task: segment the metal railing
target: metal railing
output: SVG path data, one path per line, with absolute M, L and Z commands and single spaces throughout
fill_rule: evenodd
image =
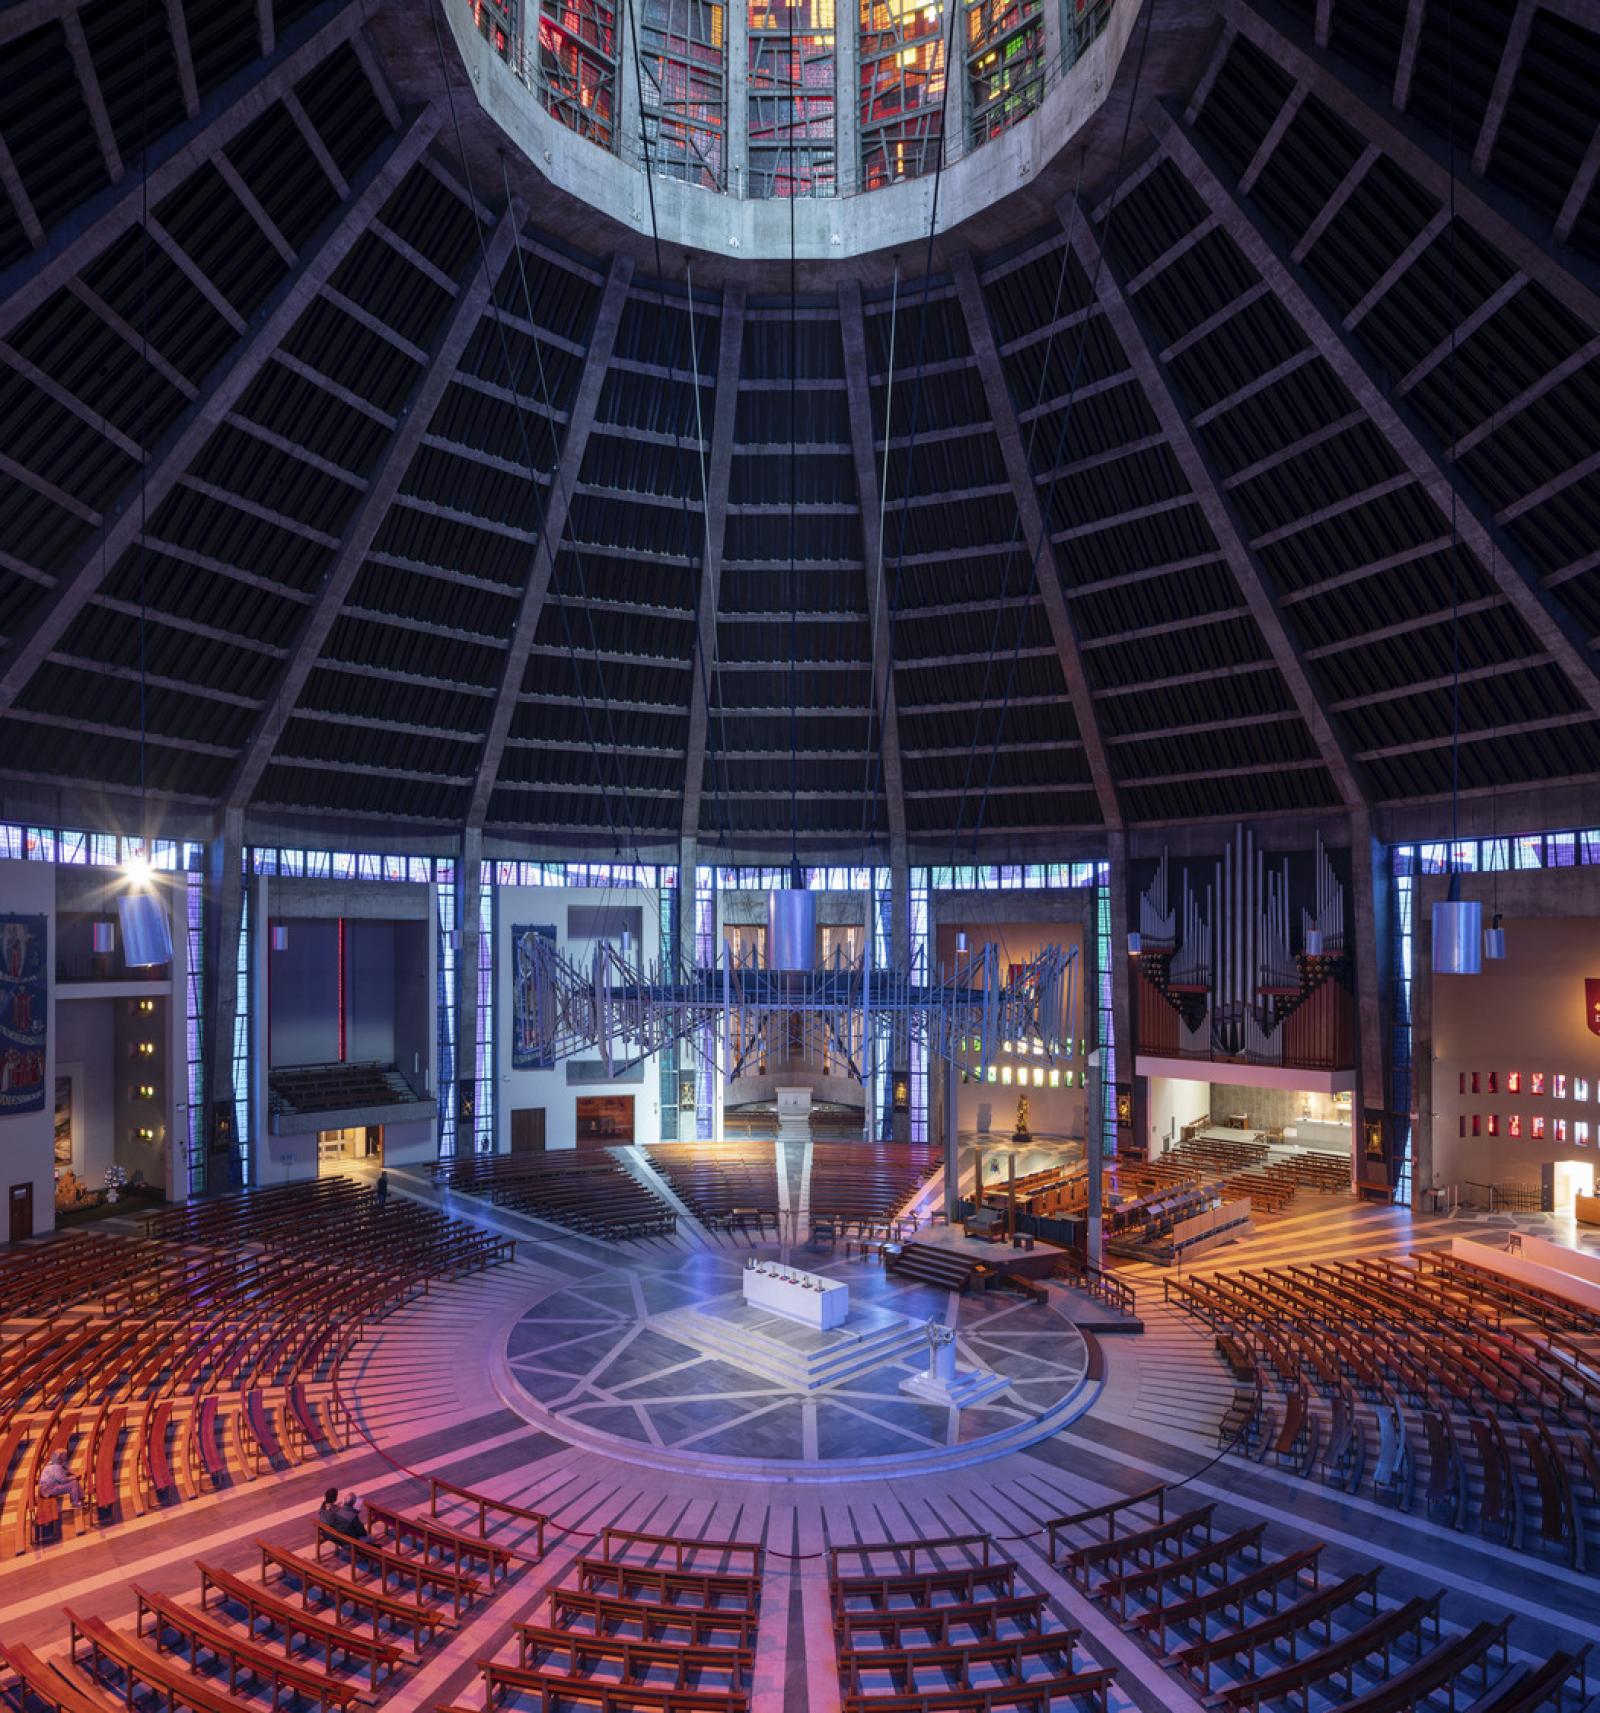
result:
M 531 42 L 521 21 L 507 34 L 485 5 L 466 0 L 479 32 L 494 46 L 496 54 L 553 118 L 640 171 L 649 170 L 656 178 L 692 182 L 739 200 L 784 200 L 758 191 L 773 175 L 748 173 L 745 162 L 725 159 L 729 130 L 725 122 L 730 102 L 748 98 L 745 91 L 726 90 L 716 112 L 722 121 L 720 182 L 707 185 L 704 180 L 716 169 L 699 156 L 662 138 L 662 124 L 686 136 L 698 133 L 694 118 L 676 109 L 646 113 L 642 124 L 637 110 L 628 31 L 620 21 L 617 36 L 624 49 L 612 68 L 609 114 L 602 120 L 575 102 L 570 80 L 552 79 L 546 71 L 536 28 Z M 942 141 L 946 168 L 971 154 L 1016 124 L 1032 116 L 1105 30 L 1116 0 L 1086 0 L 1080 8 L 1070 0 L 1044 0 L 1044 4 L 1063 7 L 1063 48 L 1015 88 L 985 99 L 961 119 L 955 113 L 971 107 L 977 92 L 952 89 L 944 113 Z M 926 150 L 920 171 L 877 184 L 863 184 L 861 161 L 833 160 L 830 174 L 806 173 L 807 187 L 792 193 L 803 200 L 828 200 L 872 191 L 933 174 L 936 162 L 935 150 Z M 968 81 L 964 42 L 957 42 L 962 82 Z M 616 122 L 620 111 L 629 111 L 632 123 L 625 133 Z M 625 92 L 618 85 L 622 78 L 631 80 Z

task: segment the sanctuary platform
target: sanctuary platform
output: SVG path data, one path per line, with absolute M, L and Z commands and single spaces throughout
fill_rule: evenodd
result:
M 813 1326 L 757 1303 L 722 1298 L 655 1317 L 655 1329 L 710 1356 L 731 1363 L 793 1390 L 808 1392 L 844 1381 L 919 1354 L 925 1345 L 921 1321 L 872 1303 L 853 1304 L 847 1321 L 827 1327 Z

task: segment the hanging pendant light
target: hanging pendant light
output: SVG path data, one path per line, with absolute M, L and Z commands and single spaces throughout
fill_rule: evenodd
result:
M 1506 956 L 1506 946 L 1502 915 L 1497 911 L 1492 917 L 1491 926 L 1483 933 L 1483 954 L 1486 959 L 1503 960 Z
M 1482 905 L 1478 900 L 1462 901 L 1459 872 L 1452 868 L 1447 899 L 1434 904 L 1432 911 L 1433 965 L 1436 974 L 1473 975 L 1480 973 L 1483 946 Z
M 169 964 L 173 956 L 173 946 L 169 921 L 165 907 L 146 871 L 141 879 L 136 873 L 130 884 L 138 889 L 124 893 L 117 901 L 124 946 L 124 964 L 134 968 Z
M 139 466 L 138 617 L 139 722 L 138 779 L 141 853 L 125 861 L 126 888 L 117 901 L 123 940 L 123 962 L 132 969 L 172 964 L 173 940 L 165 905 L 156 888 L 147 854 L 151 848 L 146 789 L 147 701 L 146 604 L 146 533 L 148 528 L 147 489 L 148 459 Z M 149 209 L 148 138 L 146 134 L 141 165 L 140 323 L 139 336 L 145 379 L 141 381 L 140 444 L 149 445 L 149 305 L 146 275 L 149 244 Z
M 1446 900 L 1432 905 L 1432 964 L 1436 975 L 1475 975 L 1481 972 L 1483 942 L 1481 902 L 1462 900 L 1459 868 L 1460 718 L 1461 674 L 1458 495 L 1453 483 L 1450 496 L 1451 646 L 1452 652 L 1451 699 L 1449 883 Z M 1459 439 L 1459 352 L 1455 330 L 1460 322 L 1457 299 L 1454 127 L 1449 128 L 1449 297 L 1451 334 L 1449 360 L 1451 445 Z M 1449 37 L 1450 65 L 1446 91 L 1453 104 L 1453 31 Z
M 109 921 L 95 921 L 92 926 L 92 949 L 95 954 L 105 955 L 115 951 L 115 926 Z
M 1318 957 L 1324 954 L 1324 938 L 1323 931 L 1318 926 L 1312 925 L 1305 930 L 1304 939 L 1304 955 L 1308 957 Z

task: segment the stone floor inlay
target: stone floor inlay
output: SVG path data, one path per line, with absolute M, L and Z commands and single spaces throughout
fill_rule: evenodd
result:
M 505 1348 L 508 1402 L 550 1431 L 588 1445 L 599 1436 L 619 1442 L 617 1451 L 664 1453 L 675 1466 L 699 1458 L 718 1463 L 852 1465 L 944 1454 L 965 1461 L 990 1440 L 1009 1446 L 1034 1427 L 1051 1432 L 1071 1400 L 1086 1390 L 1087 1352 L 1082 1334 L 1056 1309 L 1001 1290 L 960 1296 L 890 1276 L 862 1260 L 821 1260 L 807 1266 L 851 1286 L 851 1317 L 845 1328 L 825 1333 L 748 1306 L 741 1295 L 742 1258 L 700 1252 L 643 1263 L 626 1279 L 556 1288 L 512 1325 Z M 956 1326 L 959 1365 L 999 1373 L 1013 1382 L 979 1407 L 960 1412 L 904 1395 L 900 1382 L 926 1369 L 927 1347 L 920 1328 L 930 1317 Z

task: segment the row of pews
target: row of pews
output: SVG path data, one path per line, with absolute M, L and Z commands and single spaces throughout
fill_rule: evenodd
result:
M 1387 1256 L 1163 1281 L 1168 1299 L 1208 1327 L 1239 1388 L 1229 1432 L 1249 1455 L 1401 1509 L 1422 1508 L 1432 1521 L 1586 1568 L 1600 1531 L 1600 1313 L 1514 1282 L 1469 1260 L 1431 1252 L 1406 1262 Z
M 664 1200 L 636 1178 L 605 1149 L 584 1148 L 537 1155 L 473 1155 L 439 1160 L 433 1167 L 433 1182 L 454 1192 L 487 1198 L 492 1204 L 548 1221 L 589 1236 L 615 1241 L 673 1235 L 677 1227 L 677 1214 Z
M 487 1709 L 522 1701 L 535 1707 L 593 1709 L 600 1713 L 750 1713 L 765 1550 L 757 1543 L 672 1536 L 606 1527 L 593 1550 L 579 1556 L 560 1583 L 550 1588 L 540 1607 L 513 1622 L 508 1654 L 477 1659 Z M 469 1713 L 466 1708 L 441 1707 L 438 1713 Z
M 228 1713 L 261 1707 L 246 1694 L 263 1695 L 271 1706 L 306 1704 L 327 1713 L 349 1713 L 402 1688 L 408 1672 L 455 1635 L 531 1556 L 527 1547 L 542 1540 L 546 1519 L 537 1513 L 469 1496 L 511 1532 L 495 1536 L 438 1520 L 436 1491 L 430 1512 L 415 1515 L 375 1502 L 365 1507 L 369 1538 L 356 1541 L 315 1521 L 311 1540 L 293 1546 L 257 1538 L 258 1576 L 205 1559 L 194 1561 L 198 1592 L 192 1599 L 134 1582 L 131 1630 L 65 1604 L 68 1650 L 48 1662 L 31 1648 L 0 1637 L 0 1663 L 14 1674 L 9 1696 L 38 1703 L 59 1713 L 108 1713 L 148 1701 L 203 1713 Z
M 726 1142 L 718 1143 L 661 1143 L 648 1146 L 649 1159 L 681 1200 L 707 1229 L 760 1237 L 769 1228 L 775 1236 L 780 1226 L 775 1144 L 769 1141 Z
M 926 1144 L 891 1143 L 871 1144 L 856 1142 L 820 1141 L 812 1142 L 809 1196 L 813 1243 L 848 1236 L 865 1240 L 888 1240 L 900 1234 L 906 1222 L 900 1216 L 942 1164 L 942 1151 Z
M 345 1179 L 250 1193 L 150 1217 L 145 1238 L 77 1233 L 15 1248 L 0 1260 L 0 1513 L 6 1550 L 14 1553 L 90 1526 L 104 1526 L 180 1499 L 193 1498 L 343 1448 L 348 1430 L 338 1392 L 339 1366 L 364 1329 L 441 1280 L 509 1258 L 512 1246 L 423 1209 L 398 1204 L 380 1211 L 371 1192 Z M 44 1464 L 61 1450 L 84 1485 L 85 1503 L 80 1509 L 37 1493 Z
M 1050 1709 L 1053 1705 L 1107 1709 L 1116 1671 L 1085 1659 L 1079 1630 L 1056 1625 L 1045 1597 L 1022 1584 L 1019 1567 L 985 1534 L 968 1534 L 913 1542 L 840 1545 L 829 1548 L 829 1592 L 843 1713 L 988 1713 L 992 1709 Z
M 1510 1619 L 1502 1616 L 1446 1629 L 1444 1590 L 1390 1596 L 1379 1565 L 1366 1565 L 1338 1578 L 1327 1575 L 1322 1542 L 1275 1554 L 1267 1549 L 1262 1521 L 1232 1530 L 1219 1523 L 1214 1503 L 1193 1501 L 1162 1485 L 1130 1496 L 1053 1519 L 1047 1525 L 1050 1560 L 1073 1585 L 1145 1644 L 1210 1707 L 1230 1713 L 1282 1705 L 1310 1707 L 1313 1696 L 1335 1698 L 1342 1713 L 1408 1713 L 1439 1695 L 1467 1713 L 1526 1713 L 1556 1703 L 1574 1676 L 1585 1701 L 1587 1649 L 1558 1651 L 1541 1661 L 1510 1665 Z

